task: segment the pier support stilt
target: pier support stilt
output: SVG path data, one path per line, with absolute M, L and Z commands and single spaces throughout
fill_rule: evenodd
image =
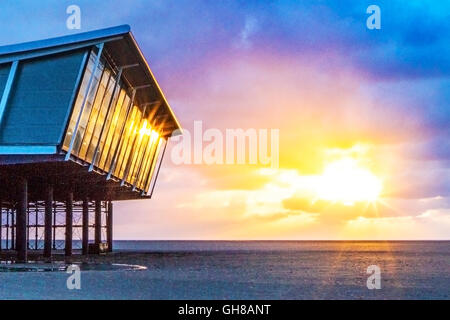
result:
M 15 229 L 16 231 L 16 212 L 13 210 L 12 209 L 10 213 L 11 215 L 10 223 L 11 235 L 11 249 L 13 250 L 17 250 L 16 247 L 16 240 L 17 242 L 16 234 Z M 28 204 L 25 211 L 26 212 L 27 212 Z M 26 217 L 27 213 L 25 213 L 25 219 L 26 221 Z M 27 243 L 26 234 L 25 236 L 26 241 Z
M 82 214 L 82 254 L 87 256 L 88 252 L 89 234 L 89 203 L 87 198 L 86 197 L 83 201 Z
M 27 256 L 27 219 L 28 197 L 28 183 L 26 179 L 22 178 L 18 180 L 19 194 L 18 203 L 16 213 L 16 240 L 17 260 L 20 262 L 26 262 L 28 257 Z
M 108 201 L 107 221 L 107 235 L 108 251 L 111 252 L 112 252 L 113 240 L 113 205 L 111 201 Z
M 67 256 L 71 256 L 72 254 L 72 249 L 73 227 L 73 193 L 69 192 L 67 196 L 66 205 L 66 216 L 65 237 L 65 255 Z
M 95 244 L 100 244 L 101 242 L 101 206 L 102 204 L 100 200 L 96 200 L 95 203 Z
M 52 229 L 53 197 L 53 186 L 47 186 L 46 193 L 45 205 L 44 228 L 44 257 L 51 258 L 52 252 Z
M 0 251 L 2 251 L 2 242 L 3 236 L 2 232 L 3 228 L 2 224 L 3 218 L 2 213 L 3 215 L 3 204 L 1 200 L 0 201 Z

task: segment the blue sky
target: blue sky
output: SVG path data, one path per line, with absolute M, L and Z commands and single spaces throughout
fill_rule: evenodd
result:
M 67 30 L 65 23 L 67 16 L 65 10 L 69 4 L 78 4 L 82 10 L 82 31 L 86 31 L 121 24 L 130 24 L 141 44 L 152 56 L 154 68 L 160 65 L 178 67 L 195 64 L 196 59 L 203 59 L 210 51 L 221 50 L 231 54 L 235 51 L 237 36 L 243 37 L 243 33 L 250 37 L 255 50 L 261 48 L 294 55 L 299 54 L 335 51 L 347 53 L 356 66 L 367 70 L 372 76 L 399 77 L 418 77 L 447 76 L 450 70 L 449 46 L 450 26 L 449 19 L 450 2 L 446 1 L 231 1 L 224 2 L 191 0 L 165 1 L 131 1 L 126 5 L 121 1 L 18 1 L 11 2 L 2 1 L 0 14 L 3 24 L 0 34 L 0 43 L 20 42 L 78 32 Z M 382 31 L 374 32 L 365 27 L 366 9 L 373 2 L 382 8 Z

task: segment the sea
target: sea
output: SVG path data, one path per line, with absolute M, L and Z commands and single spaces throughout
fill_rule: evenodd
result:
M 0 272 L 0 299 L 208 299 L 258 299 L 267 300 L 334 299 L 450 299 L 450 241 L 114 241 L 114 253 L 88 259 L 88 263 L 103 265 L 107 264 L 140 266 L 145 268 L 131 269 L 86 268 L 80 272 L 81 289 L 67 289 L 67 279 L 71 274 L 64 272 Z M 86 261 L 74 255 L 70 263 L 81 263 Z M 74 243 L 75 248 L 80 244 Z

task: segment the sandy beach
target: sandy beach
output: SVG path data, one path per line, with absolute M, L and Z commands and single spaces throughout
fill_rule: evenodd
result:
M 132 271 L 126 270 L 98 271 L 90 270 L 81 272 L 81 290 L 68 290 L 66 284 L 69 275 L 64 272 L 0 272 L 0 299 L 446 299 L 450 298 L 450 242 L 256 242 L 160 242 L 156 241 L 132 242 L 119 242 L 115 245 L 121 249 L 111 254 L 85 257 L 75 256 L 66 262 L 108 264 L 113 263 L 146 266 L 146 270 Z M 365 270 L 371 264 L 380 266 L 383 287 L 379 290 L 368 290 L 366 284 L 368 275 Z M 54 260 L 62 260 L 57 255 Z M 132 246 L 140 250 L 131 250 Z

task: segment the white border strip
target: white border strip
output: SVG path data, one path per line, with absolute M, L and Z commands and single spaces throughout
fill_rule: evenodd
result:
M 57 150 L 56 146 L 50 146 L 28 145 L 12 146 L 8 146 L 2 145 L 4 146 L 0 146 L 0 155 L 31 155 L 35 154 L 39 155 L 46 154 L 56 154 Z

